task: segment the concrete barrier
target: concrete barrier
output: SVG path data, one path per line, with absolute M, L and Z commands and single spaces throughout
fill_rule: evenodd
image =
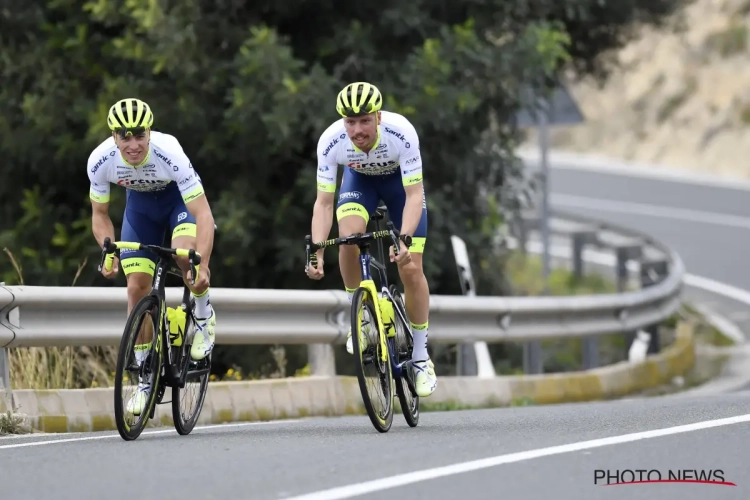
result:
M 674 377 L 683 375 L 693 367 L 695 360 L 694 325 L 682 321 L 677 328 L 675 341 L 660 353 L 639 364 L 625 362 L 587 371 L 540 375 L 500 376 L 490 379 L 479 379 L 472 377 L 440 377 L 438 389 L 432 396 L 422 401 L 423 409 L 461 407 L 504 407 L 524 402 L 528 404 L 547 404 L 612 399 L 671 382 Z M 312 377 L 210 383 L 199 424 L 214 424 L 245 421 L 259 421 L 316 416 L 335 416 L 365 414 L 356 377 Z M 17 413 L 26 414 L 28 424 L 37 431 L 57 433 L 67 432 L 108 431 L 116 429 L 113 414 L 113 388 L 94 389 L 42 390 L 13 390 Z M 172 426 L 171 403 L 158 406 L 150 427 Z M 0 396 L 0 411 L 7 412 L 6 398 Z M 165 394 L 165 401 L 170 401 L 170 391 Z

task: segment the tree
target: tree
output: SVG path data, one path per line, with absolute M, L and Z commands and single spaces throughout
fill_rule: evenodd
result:
M 315 146 L 320 133 L 338 117 L 334 112 L 335 93 L 349 81 L 366 80 L 376 83 L 385 95 L 385 108 L 406 115 L 419 131 L 425 167 L 429 222 L 425 267 L 432 293 L 458 293 L 448 235 L 454 232 L 465 239 L 478 269 L 492 252 L 491 238 L 516 203 L 521 167 L 513 152 L 520 136 L 510 120 L 518 107 L 518 90 L 523 83 L 546 89 L 550 77 L 567 64 L 583 73 L 607 74 L 602 52 L 621 45 L 631 36 L 633 23 L 659 23 L 678 6 L 677 0 L 490 0 L 353 3 L 270 1 L 251 2 L 186 0 L 182 2 L 134 0 L 125 3 L 101 0 L 87 2 L 30 0 L 7 7 L 0 37 L 0 55 L 4 62 L 4 84 L 0 91 L 0 129 L 4 182 L 0 183 L 0 247 L 10 248 L 22 266 L 26 284 L 69 285 L 84 259 L 89 258 L 77 285 L 122 286 L 124 277 L 109 283 L 95 273 L 99 251 L 91 234 L 86 160 L 91 150 L 109 135 L 105 123 L 107 107 L 123 96 L 137 96 L 152 104 L 157 129 L 177 136 L 202 178 L 219 227 L 211 268 L 214 286 L 253 288 L 341 288 L 334 251 L 327 255 L 326 279 L 317 284 L 306 279 L 300 270 L 303 236 L 308 233 L 315 192 Z M 121 225 L 124 194 L 113 188 L 112 216 L 116 229 Z M 16 272 L 6 259 L 0 268 L 5 282 L 17 283 Z M 485 294 L 498 291 L 491 272 L 480 284 Z

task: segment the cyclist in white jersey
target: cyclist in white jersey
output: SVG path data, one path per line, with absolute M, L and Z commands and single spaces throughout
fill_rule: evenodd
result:
M 400 114 L 381 110 L 382 96 L 373 84 L 357 82 L 346 86 L 337 97 L 337 111 L 342 117 L 327 128 L 320 137 L 317 150 L 317 197 L 313 212 L 311 237 L 316 241 L 326 240 L 331 231 L 338 165 L 345 166 L 336 211 L 340 237 L 365 232 L 370 215 L 375 212 L 380 200 L 387 206 L 389 218 L 400 231 L 400 254 L 394 257 L 391 247 L 391 260 L 396 262 L 405 293 L 405 302 L 414 337 L 413 363 L 416 391 L 420 397 L 428 397 L 437 388 L 437 378 L 427 350 L 429 303 L 429 287 L 422 268 L 422 255 L 425 246 L 427 227 L 427 213 L 418 134 L 409 120 Z M 344 245 L 339 249 L 339 264 L 349 302 L 360 280 L 358 247 Z M 309 268 L 308 277 L 320 280 L 323 276 L 323 249 L 317 252 L 318 266 Z M 346 351 L 353 353 L 350 328 L 347 338 Z
M 103 246 L 105 237 L 115 242 L 115 231 L 108 212 L 111 183 L 126 188 L 126 203 L 120 240 L 162 246 L 166 230 L 171 231 L 171 247 L 195 249 L 202 255 L 195 286 L 189 283 L 189 266 L 186 258 L 177 258 L 184 280 L 195 297 L 196 333 L 190 356 L 195 360 L 204 359 L 211 351 L 215 343 L 216 314 L 209 301 L 210 261 L 215 227 L 211 210 L 203 189 L 201 180 L 176 138 L 170 135 L 150 130 L 154 120 L 150 107 L 143 101 L 131 98 L 118 101 L 109 110 L 108 123 L 113 135 L 100 144 L 90 155 L 87 167 L 90 184 L 90 198 L 92 206 L 92 231 L 99 245 Z M 149 292 L 157 258 L 147 251 L 120 250 L 120 258 L 127 281 L 128 315 L 139 300 Z M 138 389 L 127 404 L 127 410 L 137 415 L 143 411 L 151 386 L 151 380 L 140 380 Z M 136 362 L 142 363 L 152 332 L 143 331 L 135 348 Z M 110 272 L 102 268 L 102 274 L 109 279 L 115 277 L 120 267 L 116 257 Z

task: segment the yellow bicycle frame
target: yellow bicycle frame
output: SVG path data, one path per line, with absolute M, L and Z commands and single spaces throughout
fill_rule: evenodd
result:
M 390 335 L 389 334 L 384 325 L 383 317 L 384 315 L 382 300 L 380 297 L 375 284 L 372 279 L 360 281 L 360 286 L 368 290 L 372 297 L 375 303 L 375 310 L 378 326 L 379 339 L 381 350 L 381 362 L 390 362 L 388 348 L 388 344 L 386 341 L 386 335 Z M 391 322 L 392 320 L 392 307 L 389 303 L 385 308 L 390 308 Z M 385 316 L 388 316 L 387 311 Z M 395 334 L 395 327 L 394 329 L 394 336 Z

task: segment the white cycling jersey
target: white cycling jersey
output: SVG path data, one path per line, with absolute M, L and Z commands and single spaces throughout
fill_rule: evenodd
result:
M 110 200 L 110 184 L 116 184 L 135 191 L 144 192 L 157 192 L 165 190 L 170 183 L 174 182 L 178 187 L 183 199 L 187 203 L 201 196 L 204 192 L 201 180 L 176 138 L 171 135 L 151 130 L 149 149 L 146 158 L 140 166 L 135 167 L 124 161 L 112 136 L 101 143 L 91 154 L 88 161 L 87 169 L 90 182 L 90 198 L 96 202 L 105 203 Z
M 381 111 L 381 121 L 378 127 L 378 137 L 374 146 L 369 153 L 363 152 L 353 144 L 346 133 L 343 119 L 336 121 L 325 130 L 319 140 L 317 149 L 318 163 L 317 181 L 318 191 L 335 192 L 338 165 L 347 167 L 360 174 L 378 176 L 389 175 L 400 169 L 403 185 L 408 186 L 422 181 L 422 163 L 417 132 L 408 119 L 398 113 Z

